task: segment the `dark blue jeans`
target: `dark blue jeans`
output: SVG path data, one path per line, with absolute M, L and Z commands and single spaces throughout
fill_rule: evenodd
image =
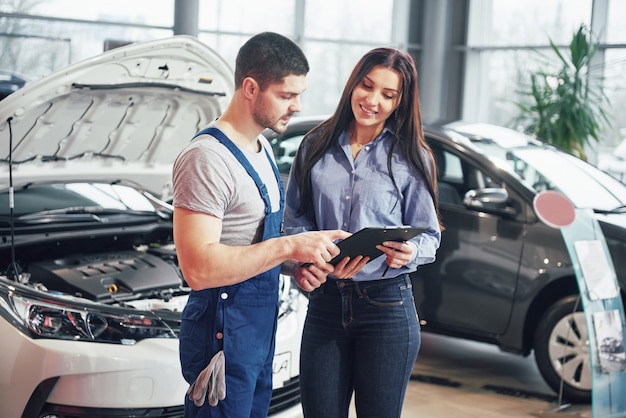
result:
M 310 294 L 307 316 L 303 333 L 300 362 L 300 383 L 303 409 L 305 418 L 347 418 L 353 392 L 358 418 L 400 418 L 406 389 L 421 343 L 420 329 L 412 293 L 411 282 L 407 274 L 395 278 L 377 281 L 357 282 L 331 279 Z

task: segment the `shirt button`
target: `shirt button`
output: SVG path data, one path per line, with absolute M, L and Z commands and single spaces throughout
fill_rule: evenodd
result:
M 223 333 L 219 332 L 217 332 L 215 336 L 218 340 L 224 339 L 223 338 Z
M 349 195 L 345 197 L 346 200 L 350 200 L 351 197 Z
M 225 300 L 228 299 L 228 293 L 225 292 L 220 295 L 221 299 Z

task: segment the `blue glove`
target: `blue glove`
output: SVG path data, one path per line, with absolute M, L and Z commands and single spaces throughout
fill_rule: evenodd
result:
M 204 403 L 205 396 L 207 397 L 209 405 L 216 406 L 219 400 L 224 400 L 226 395 L 225 374 L 225 361 L 223 351 L 218 351 L 213 357 L 206 368 L 200 372 L 200 374 L 187 391 L 190 400 L 193 400 L 196 407 L 201 407 Z

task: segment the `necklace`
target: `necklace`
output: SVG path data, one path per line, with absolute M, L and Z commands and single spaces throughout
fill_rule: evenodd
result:
M 348 131 L 348 137 L 349 135 L 351 145 L 359 149 L 360 149 L 370 144 L 376 136 L 364 143 L 359 142 L 357 138 L 355 137 L 357 136 L 354 130 L 354 129 L 353 125 Z

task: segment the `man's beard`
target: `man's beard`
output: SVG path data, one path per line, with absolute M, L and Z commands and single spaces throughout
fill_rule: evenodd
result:
M 258 99 L 253 113 L 253 116 L 256 122 L 264 128 L 268 128 L 271 129 L 277 133 L 284 133 L 287 127 L 286 123 L 281 123 L 281 120 L 285 117 L 292 117 L 293 115 L 288 113 L 281 116 L 277 118 L 274 116 L 265 112 L 266 107 L 265 107 L 262 99 Z

